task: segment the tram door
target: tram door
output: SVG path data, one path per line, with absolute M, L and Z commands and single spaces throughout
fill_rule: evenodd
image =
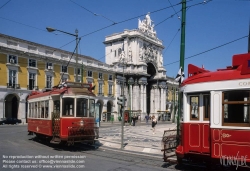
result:
M 210 152 L 210 119 L 209 121 L 210 115 L 210 95 L 208 94 L 203 94 L 201 95 L 194 95 L 190 96 L 190 100 L 191 104 L 190 109 L 190 120 L 193 121 L 187 128 L 189 131 L 189 150 L 195 152 L 199 152 L 207 154 L 211 153 Z

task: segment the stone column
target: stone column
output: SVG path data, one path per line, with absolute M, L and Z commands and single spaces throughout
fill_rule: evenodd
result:
M 19 102 L 19 107 L 17 117 L 18 118 L 22 120 L 22 123 L 25 123 L 26 121 L 25 110 L 25 106 L 26 104 L 24 99 Z
M 143 87 L 143 94 L 144 92 L 143 101 L 144 106 L 143 111 L 145 113 L 147 113 L 147 97 L 146 94 L 147 96 L 146 91 L 147 93 L 146 89 L 147 85 L 146 87 L 147 83 L 145 83 L 145 85 Z
M 139 86 L 137 80 L 136 80 L 134 85 L 133 88 L 133 93 L 134 101 L 133 102 L 134 106 L 133 110 L 139 110 L 139 102 L 140 104 L 139 96 L 140 92 L 139 91 Z
M 155 105 L 154 107 L 155 100 L 155 96 L 154 98 L 155 93 L 155 89 L 154 86 L 151 86 L 150 95 L 150 113 L 153 114 L 154 113 L 154 109 Z
M 125 100 L 125 106 L 126 106 L 125 110 L 129 109 L 128 108 L 128 101 L 129 99 L 128 88 L 126 84 L 126 81 L 124 84 L 124 94 L 127 100 L 126 102 Z
M 5 118 L 5 101 L 6 100 L 2 99 L 0 101 L 0 110 L 1 108 L 0 115 L 0 119 Z
M 115 94 L 116 98 L 116 101 L 115 99 L 116 104 L 117 104 L 117 96 L 118 98 L 121 94 L 121 89 L 120 82 L 118 79 L 116 82 L 116 96 Z M 119 105 L 116 105 L 117 107 L 116 107 L 118 114 L 118 116 L 120 116 L 120 112 L 119 114 L 120 109 Z M 105 111 L 104 108 L 104 104 L 103 106 L 103 110 L 101 111 Z
M 122 94 L 119 93 L 121 93 L 121 89 L 120 82 L 121 81 L 117 80 L 116 85 L 116 97 L 118 97 Z

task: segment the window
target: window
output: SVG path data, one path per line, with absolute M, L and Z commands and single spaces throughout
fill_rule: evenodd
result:
M 49 101 L 47 99 L 45 102 L 45 114 L 44 118 L 48 118 L 49 112 Z
M 109 93 L 107 94 L 112 95 L 112 93 L 113 85 L 111 84 L 109 84 L 109 88 L 108 91 Z
M 54 103 L 54 107 L 53 112 L 56 113 L 60 113 L 60 100 L 55 100 Z
M 248 60 L 248 66 L 250 69 L 250 60 Z
M 190 96 L 190 120 L 199 120 L 199 97 L 198 95 L 196 96 Z
M 62 104 L 63 108 L 62 115 L 65 116 L 74 116 L 74 98 L 63 98 L 63 100 Z
M 9 83 L 8 87 L 10 87 L 15 88 L 16 80 L 16 70 L 9 70 Z
M 44 105 L 44 101 L 41 102 L 40 110 L 41 114 L 40 113 L 41 118 L 44 118 L 45 114 L 44 116 L 45 110 Z
M 98 77 L 99 79 L 103 79 L 103 74 L 101 73 L 99 73 Z
M 81 70 L 82 69 L 78 68 L 76 69 L 75 70 L 75 74 L 77 75 L 81 75 Z
M 203 112 L 204 120 L 209 120 L 210 118 L 210 95 L 203 95 Z
M 100 94 L 102 94 L 102 88 L 103 84 L 101 83 L 99 83 L 98 92 Z
M 46 69 L 51 70 L 53 69 L 53 64 L 51 63 L 47 63 L 46 68 Z
M 88 71 L 88 77 L 92 77 L 92 71 Z
M 87 117 L 87 111 L 88 107 L 87 109 L 88 105 L 88 100 L 83 98 L 78 98 L 77 101 L 77 112 L 76 117 Z
M 17 57 L 13 55 L 9 55 L 9 60 L 8 58 L 9 63 L 13 64 L 17 64 Z
M 32 73 L 29 73 L 29 81 L 28 90 L 33 90 L 35 87 L 35 82 L 36 74 Z
M 46 88 L 52 88 L 52 76 L 47 75 L 46 78 Z
M 36 60 L 32 59 L 29 59 L 29 67 L 36 67 Z
M 62 65 L 61 72 L 67 73 L 67 66 Z
M 91 99 L 89 101 L 89 117 L 94 117 L 95 105 L 95 100 Z
M 112 81 L 113 80 L 113 76 L 111 75 L 110 74 L 108 80 Z
M 250 101 L 250 91 L 246 90 L 242 91 L 227 91 L 222 93 L 222 117 L 222 125 L 225 126 L 250 126 L 249 118 L 250 112 L 250 107 L 249 109 Z

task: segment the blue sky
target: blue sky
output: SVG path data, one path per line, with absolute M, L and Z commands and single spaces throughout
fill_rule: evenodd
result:
M 120 0 L 35 0 L 0 0 L 0 33 L 26 40 L 73 52 L 75 45 L 74 37 L 60 33 L 50 33 L 45 30 L 48 26 L 72 33 L 77 29 L 81 38 L 79 53 L 90 56 L 105 63 L 105 48 L 103 43 L 106 36 L 115 33 L 121 32 L 125 29 L 136 29 L 138 26 L 138 18 L 143 19 L 147 12 L 151 12 L 151 18 L 156 26 L 157 37 L 162 40 L 165 47 L 163 53 L 165 69 L 167 70 L 167 76 L 175 77 L 178 71 L 180 54 L 180 37 L 181 31 L 178 31 L 181 23 L 177 16 L 181 16 L 181 5 L 177 5 L 181 0 L 128 0 L 124 1 Z M 234 54 L 246 53 L 248 45 L 248 38 L 244 38 L 232 43 L 210 51 L 208 50 L 219 46 L 248 35 L 250 18 L 250 0 L 215 0 L 201 4 L 203 0 L 187 0 L 186 27 L 185 57 L 190 59 L 185 59 L 185 73 L 187 76 L 187 65 L 191 63 L 200 67 L 204 65 L 205 69 L 213 71 L 220 68 L 224 68 L 231 65 L 231 59 Z M 195 55 L 207 51 L 207 52 L 197 56 L 191 57 Z M 174 6 L 172 9 L 171 4 Z M 114 22 L 119 24 L 113 24 Z

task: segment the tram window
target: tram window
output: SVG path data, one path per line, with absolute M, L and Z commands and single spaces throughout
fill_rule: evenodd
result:
M 33 110 L 35 110 L 34 114 L 34 118 L 37 118 L 38 114 L 37 116 L 38 109 L 37 102 L 35 102 L 35 109 Z
M 90 109 L 89 112 L 89 117 L 94 117 L 95 105 L 95 100 L 90 100 L 89 105 L 90 105 L 89 108 Z
M 31 115 L 31 103 L 28 104 L 29 108 L 29 115 L 28 115 L 30 119 Z
M 87 113 L 88 99 L 80 98 L 78 98 L 77 101 L 77 110 L 76 117 L 87 117 Z
M 44 101 L 41 101 L 41 105 L 40 103 L 41 107 L 40 105 L 41 109 L 41 118 L 44 118 L 44 108 L 45 110 L 44 105 Z
M 59 100 L 55 100 L 54 103 L 54 110 L 53 108 L 54 113 L 60 113 L 60 101 Z
M 45 118 L 48 118 L 48 114 L 49 110 L 48 112 L 49 106 L 49 101 L 47 101 L 49 100 L 45 101 Z
M 62 115 L 65 116 L 73 116 L 74 114 L 74 98 L 63 98 L 63 102 L 62 104 L 63 108 Z
M 34 105 L 36 104 L 32 103 L 31 104 L 31 114 L 30 114 L 32 119 L 33 117 L 34 119 L 34 113 L 35 109 L 34 111 Z
M 209 120 L 210 116 L 210 95 L 203 95 L 203 110 L 204 120 Z
M 37 118 L 41 118 L 41 102 L 37 102 L 38 110 L 38 114 Z
M 223 92 L 222 101 L 222 105 L 223 105 L 222 109 L 223 121 L 222 125 L 225 126 L 250 126 L 249 118 L 250 114 L 250 91 L 226 91 L 228 92 Z
M 190 96 L 190 120 L 199 120 L 199 96 Z

